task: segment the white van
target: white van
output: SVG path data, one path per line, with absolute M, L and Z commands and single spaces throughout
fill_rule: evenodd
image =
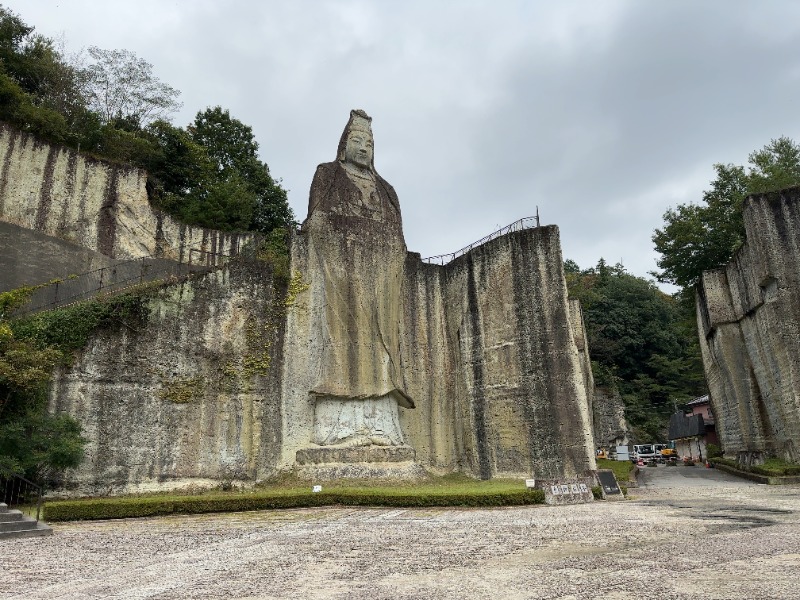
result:
M 633 454 L 631 460 L 635 462 L 642 460 L 646 461 L 658 458 L 658 453 L 655 444 L 643 444 L 641 445 L 634 445 L 633 450 Z

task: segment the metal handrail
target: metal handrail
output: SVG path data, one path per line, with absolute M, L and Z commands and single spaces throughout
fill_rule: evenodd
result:
M 44 488 L 21 475 L 10 468 L 0 464 L 0 485 L 2 485 L 2 501 L 10 508 L 15 507 L 24 512 L 25 508 L 32 505 L 32 496 L 34 496 L 36 501 L 35 510 L 35 518 L 32 511 L 29 515 L 38 522 L 40 518 L 42 505 L 44 500 Z
M 112 266 L 92 270 L 68 278 L 37 286 L 28 302 L 14 311 L 16 317 L 69 305 L 104 293 L 120 293 L 142 283 L 160 280 L 166 277 L 187 277 L 193 272 L 220 267 L 227 263 L 232 256 L 199 248 L 189 248 L 186 257 L 186 261 L 175 261 L 155 255 L 149 255 L 119 262 Z M 36 300 L 35 295 L 52 294 L 52 301 Z M 158 260 L 173 262 L 166 268 L 153 263 Z M 63 292 L 64 287 L 68 290 L 77 289 L 77 293 Z M 127 270 L 131 271 L 127 276 L 119 277 Z M 195 261 L 194 256 L 199 254 L 200 258 Z M 86 280 L 95 280 L 87 285 Z
M 444 265 L 475 248 L 508 233 L 539 227 L 540 221 L 537 207 L 537 215 L 520 219 L 455 252 L 424 258 L 421 260 L 426 263 Z

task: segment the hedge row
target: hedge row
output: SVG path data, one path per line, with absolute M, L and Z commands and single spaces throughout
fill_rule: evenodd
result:
M 800 465 L 785 463 L 781 461 L 769 460 L 763 465 L 756 465 L 748 467 L 739 464 L 736 460 L 719 457 L 709 459 L 712 464 L 722 464 L 741 471 L 749 472 L 769 477 L 796 476 L 800 475 Z
M 175 514 L 193 514 L 327 506 L 333 505 L 407 507 L 441 507 L 446 506 L 479 507 L 512 506 L 539 504 L 544 503 L 544 493 L 540 490 L 525 490 L 501 492 L 474 493 L 415 493 L 407 491 L 389 492 L 364 492 L 357 489 L 314 493 L 310 492 L 284 493 L 256 493 L 207 496 L 111 498 L 53 501 L 45 505 L 44 518 L 47 522 L 145 517 Z

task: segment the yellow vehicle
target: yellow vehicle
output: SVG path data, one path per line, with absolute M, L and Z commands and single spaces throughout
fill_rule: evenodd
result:
M 678 455 L 676 449 L 673 447 L 668 446 L 664 444 L 656 444 L 656 448 L 660 455 L 660 458 L 664 460 L 677 459 Z
M 597 449 L 596 454 L 596 458 L 599 459 L 606 459 L 608 458 L 608 454 L 605 448 L 602 447 Z

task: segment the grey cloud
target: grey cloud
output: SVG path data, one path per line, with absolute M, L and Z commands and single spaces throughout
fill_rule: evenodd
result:
M 174 121 L 187 124 L 197 110 L 219 103 L 254 129 L 265 161 L 290 191 L 290 200 L 299 218 L 305 217 L 307 191 L 316 164 L 333 159 L 338 138 L 351 108 L 365 108 L 374 118 L 377 167 L 399 192 L 408 247 L 425 255 L 454 251 L 501 226 L 540 209 L 544 222 L 560 225 L 564 255 L 590 267 L 602 256 L 642 276 L 656 267 L 650 238 L 667 206 L 699 199 L 716 162 L 745 162 L 748 153 L 782 134 L 800 138 L 795 100 L 800 90 L 800 60 L 796 51 L 800 34 L 800 6 L 788 0 L 757 3 L 727 1 L 485 2 L 250 1 L 173 3 L 76 1 L 54 5 L 44 0 L 15 0 L 4 2 L 47 36 L 64 31 L 70 46 L 126 47 L 155 64 L 157 75 L 183 91 L 184 108 Z

